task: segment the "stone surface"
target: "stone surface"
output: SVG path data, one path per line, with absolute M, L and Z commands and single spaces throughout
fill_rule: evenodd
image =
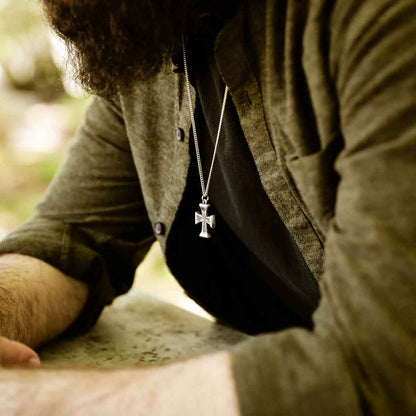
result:
M 159 364 L 193 356 L 203 353 L 230 348 L 234 345 L 248 338 L 248 336 L 239 332 L 188 312 L 168 303 L 163 302 L 154 297 L 147 295 L 134 287 L 128 294 L 120 297 L 110 306 L 106 308 L 95 326 L 88 334 L 69 340 L 62 340 L 54 342 L 42 348 L 39 352 L 42 362 L 47 365 L 110 367 L 134 366 L 140 364 Z

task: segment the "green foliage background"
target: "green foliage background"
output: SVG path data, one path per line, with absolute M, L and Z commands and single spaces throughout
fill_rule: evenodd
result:
M 88 101 L 88 97 L 72 97 L 66 90 L 62 81 L 62 75 L 53 58 L 52 37 L 45 24 L 39 2 L 34 0 L 0 0 L 0 153 L 0 231 L 3 235 L 29 217 L 33 211 L 34 206 L 38 201 L 62 160 L 65 149 L 72 138 L 79 124 Z M 24 149 L 16 150 L 12 139 L 13 131 L 22 127 L 29 110 L 40 103 L 45 110 L 52 106 L 58 106 L 61 110 L 60 143 L 53 150 L 32 152 Z M 45 130 L 44 134 L 53 133 Z

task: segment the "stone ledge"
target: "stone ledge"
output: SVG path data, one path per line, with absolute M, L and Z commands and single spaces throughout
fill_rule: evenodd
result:
M 105 309 L 97 323 L 91 331 L 85 335 L 69 340 L 58 340 L 42 348 L 39 353 L 43 364 L 57 366 L 82 366 L 110 368 L 115 367 L 129 367 L 137 365 L 165 363 L 213 351 L 228 349 L 249 337 L 239 332 L 188 312 L 173 305 L 162 301 L 141 291 L 134 287 L 129 293 L 116 299 L 113 304 Z

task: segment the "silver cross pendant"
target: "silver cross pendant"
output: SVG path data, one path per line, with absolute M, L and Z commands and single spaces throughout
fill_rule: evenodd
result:
M 202 227 L 201 233 L 199 235 L 200 237 L 205 238 L 210 238 L 211 236 L 208 230 L 208 224 L 211 228 L 215 228 L 216 224 L 215 217 L 215 215 L 212 215 L 208 216 L 207 212 L 210 206 L 210 204 L 204 203 L 200 203 L 199 206 L 201 210 L 201 213 L 197 212 L 195 212 L 195 224 L 201 223 Z

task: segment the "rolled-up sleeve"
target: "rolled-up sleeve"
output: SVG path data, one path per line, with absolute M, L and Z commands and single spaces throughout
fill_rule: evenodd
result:
M 339 102 L 340 122 L 345 145 L 335 164 L 340 177 L 334 217 L 330 224 L 326 243 L 322 302 L 314 316 L 314 331 L 292 329 L 279 334 L 262 335 L 238 346 L 233 354 L 235 377 L 243 415 L 310 415 L 322 416 L 345 415 L 416 415 L 416 95 L 416 1 L 361 1 L 336 2 L 330 40 L 334 82 Z
M 136 268 L 145 255 L 154 240 L 151 224 L 148 219 L 134 162 L 131 153 L 121 111 L 117 103 L 95 98 L 89 107 L 83 124 L 61 167 L 36 210 L 34 216 L 0 242 L 0 253 L 18 253 L 38 258 L 50 264 L 70 276 L 85 282 L 89 285 L 89 296 L 86 304 L 78 319 L 68 330 L 71 334 L 85 332 L 94 324 L 104 306 L 110 303 L 116 296 L 126 292 L 131 286 Z

